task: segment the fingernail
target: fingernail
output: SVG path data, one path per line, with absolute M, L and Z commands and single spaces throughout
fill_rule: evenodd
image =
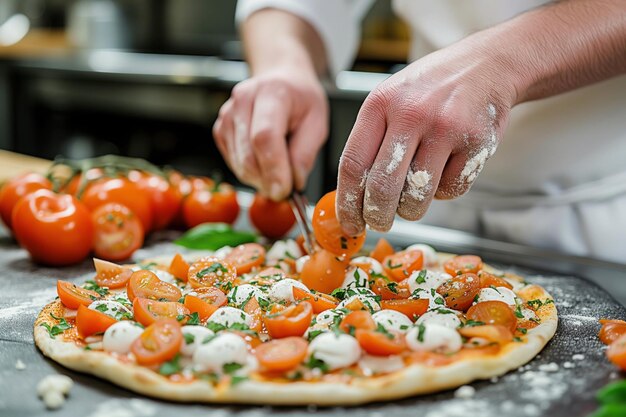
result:
M 280 184 L 276 182 L 275 182 L 271 184 L 270 189 L 270 198 L 277 201 L 281 199 L 282 197 L 282 188 Z

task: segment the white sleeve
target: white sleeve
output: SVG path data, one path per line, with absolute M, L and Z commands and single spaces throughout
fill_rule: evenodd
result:
M 333 77 L 350 66 L 354 59 L 360 41 L 361 29 L 361 22 L 374 0 L 238 0 L 236 12 L 236 21 L 239 25 L 248 17 L 255 12 L 267 8 L 274 8 L 289 12 L 305 20 L 317 30 L 324 44 L 329 64 L 329 69 Z

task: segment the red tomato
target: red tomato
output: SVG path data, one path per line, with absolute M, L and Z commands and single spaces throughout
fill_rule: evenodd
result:
M 57 293 L 62 304 L 69 309 L 78 309 L 79 305 L 89 306 L 92 302 L 101 298 L 100 294 L 94 291 L 88 290 L 66 281 L 58 280 L 57 283 Z
M 482 268 L 482 260 L 480 257 L 472 255 L 459 255 L 461 256 L 456 256 L 449 260 L 444 263 L 444 268 L 447 273 L 453 276 L 458 275 L 469 273 L 477 274 Z
M 514 312 L 506 303 L 499 301 L 491 300 L 493 301 L 484 301 L 472 306 L 467 310 L 466 317 L 469 319 L 486 324 L 492 324 L 501 325 L 507 328 L 512 332 L 515 332 L 518 322 Z
M 604 319 L 599 321 L 602 325 L 601 329 L 598 335 L 600 339 L 604 344 L 609 345 L 611 344 L 623 335 L 626 334 L 626 321 L 618 320 L 608 320 Z
M 326 250 L 322 249 L 315 252 L 310 256 L 309 260 L 305 263 L 301 272 L 301 280 L 308 288 L 325 293 L 330 293 L 337 288 L 343 283 L 345 276 L 345 271 L 348 266 L 347 262 L 340 259 L 334 254 Z
M 307 353 L 308 343 L 303 339 L 299 337 L 288 337 L 286 338 L 273 340 L 264 343 L 256 347 L 255 354 L 263 370 L 273 372 L 285 372 L 295 368 L 305 359 Z
M 402 281 L 410 276 L 412 272 L 416 271 L 421 269 L 423 264 L 423 253 L 419 250 L 404 250 L 388 256 L 384 259 L 383 264 L 384 269 L 388 277 L 398 282 Z
M 208 319 L 218 308 L 227 304 L 227 297 L 222 291 L 214 287 L 204 287 L 195 289 L 195 295 L 187 294 L 184 300 L 184 306 L 188 308 L 191 313 L 198 313 L 199 318 L 202 320 Z
M 88 185 L 81 198 L 89 210 L 94 211 L 100 206 L 107 203 L 117 203 L 128 207 L 141 221 L 145 233 L 151 230 L 153 218 L 150 197 L 135 184 L 126 178 L 104 178 L 95 181 Z
M 311 304 L 315 314 L 318 314 L 324 311 L 331 309 L 336 308 L 339 303 L 338 299 L 327 294 L 319 292 L 311 293 L 303 289 L 293 286 L 292 289 L 293 295 L 295 300 L 301 301 L 305 301 Z
M 117 261 L 128 259 L 136 250 L 142 246 L 144 239 L 144 230 L 140 219 L 127 207 L 121 204 L 115 203 L 110 203 L 97 207 L 92 213 L 92 217 L 95 228 L 95 233 L 93 247 L 95 255 L 106 260 Z
M 270 336 L 275 339 L 293 336 L 302 336 L 306 331 L 311 323 L 313 311 L 311 304 L 304 302 L 294 305 L 292 305 L 279 312 L 273 314 L 269 314 L 263 317 L 263 321 Z
M 371 285 L 371 289 L 375 294 L 380 295 L 382 300 L 401 299 L 405 299 L 409 298 L 411 294 L 410 289 L 406 280 L 398 283 L 381 278 L 376 278 Z
M 429 299 L 395 299 L 393 300 L 381 300 L 381 308 L 394 310 L 404 314 L 412 320 L 414 320 L 424 314 L 428 309 L 429 303 Z
M 33 173 L 27 173 L 13 178 L 4 184 L 0 190 L 0 216 L 5 225 L 10 229 L 12 228 L 12 210 L 21 198 L 31 193 L 40 189 L 52 189 L 52 183 L 41 174 Z
M 253 268 L 264 264 L 266 252 L 264 247 L 256 243 L 247 243 L 238 246 L 232 250 L 229 254 L 224 257 L 225 261 L 233 265 L 236 269 L 238 275 L 250 272 Z
M 209 222 L 220 222 L 232 224 L 237 219 L 240 209 L 236 192 L 231 185 L 225 183 L 221 183 L 213 187 L 206 187 L 202 189 L 195 189 L 183 200 L 183 215 L 185 223 L 188 227 L 193 227 L 199 224 Z
M 509 282 L 502 278 L 485 271 L 481 270 L 477 274 L 480 279 L 480 288 L 497 287 L 505 287 L 512 290 L 513 286 Z
M 57 266 L 74 264 L 83 260 L 90 252 L 93 240 L 93 226 L 90 213 L 81 202 L 71 195 L 63 194 L 56 194 L 49 190 L 41 189 L 22 198 L 14 208 L 12 216 L 12 224 L 15 236 L 18 241 L 30 254 L 34 261 L 44 264 Z
M 318 243 L 325 249 L 341 257 L 350 257 L 360 250 L 364 243 L 366 234 L 365 231 L 356 236 L 349 236 L 344 233 L 336 216 L 335 204 L 336 198 L 336 191 L 332 191 L 321 198 L 315 207 L 312 220 L 313 232 Z
M 347 314 L 342 320 L 340 324 L 340 329 L 347 333 L 352 334 L 357 330 L 373 330 L 377 327 L 376 323 L 369 312 L 362 310 L 358 310 Z
M 182 296 L 180 289 L 174 285 L 160 280 L 154 273 L 148 270 L 139 270 L 132 273 L 127 285 L 127 293 L 129 300 L 133 301 L 137 297 L 157 300 L 178 301 Z
M 206 257 L 192 263 L 188 271 L 188 282 L 193 288 L 217 286 L 221 286 L 225 284 L 234 282 L 237 278 L 237 269 L 230 263 L 220 259 L 210 257 Z
M 152 230 L 159 230 L 163 229 L 169 225 L 178 211 L 182 203 L 182 196 L 177 187 L 172 186 L 165 178 L 161 176 L 139 171 L 131 171 L 128 175 L 129 180 L 133 182 L 143 191 L 149 196 L 152 212 Z
M 138 364 L 143 365 L 155 365 L 172 359 L 180 350 L 183 340 L 183 336 L 178 322 L 173 319 L 160 319 L 145 329 L 143 333 L 135 340 L 131 346 L 131 351 L 135 356 Z
M 94 264 L 96 272 L 95 282 L 100 286 L 115 289 L 125 287 L 133 272 L 130 268 L 123 267 L 119 265 L 106 261 L 100 259 L 94 258 Z
M 279 239 L 289 232 L 293 226 L 296 220 L 291 205 L 287 200 L 276 202 L 259 194 L 255 194 L 253 202 L 249 210 L 249 215 L 251 223 L 260 233 L 269 238 L 275 239 Z
M 97 179 L 104 177 L 104 171 L 100 168 L 92 168 L 84 172 L 80 172 L 71 178 L 67 183 L 63 185 L 62 190 L 65 193 L 71 194 L 75 196 L 79 197 L 79 191 L 84 191 L 87 185 Z M 82 185 L 81 182 L 84 175 L 85 181 Z M 82 190 L 79 190 L 79 187 L 82 187 Z
M 178 279 L 182 281 L 187 282 L 188 278 L 188 272 L 190 266 L 178 252 L 173 258 L 170 264 L 169 268 L 169 272 L 173 275 Z
M 513 334 L 507 327 L 495 324 L 497 325 L 485 325 L 469 327 L 464 327 L 458 330 L 461 335 L 468 338 L 476 337 L 488 340 L 488 341 L 500 344 L 504 344 L 513 341 Z
M 84 305 L 79 305 L 76 317 L 76 324 L 79 335 L 83 338 L 90 336 L 97 333 L 104 333 L 109 327 L 118 321 L 116 319 L 99 311 L 90 309 Z
M 474 299 L 480 290 L 480 280 L 477 275 L 470 273 L 467 273 L 455 276 L 447 281 L 437 288 L 437 292 L 444 298 L 447 306 L 455 310 L 464 311 L 468 309 L 472 304 Z
M 626 370 L 626 335 L 622 335 L 616 340 L 612 343 L 609 346 L 606 353 L 609 360 L 614 364 L 623 370 Z
M 168 301 L 158 301 L 144 298 L 136 297 L 133 302 L 133 311 L 135 320 L 145 326 L 149 326 L 157 320 L 169 318 L 176 319 L 179 323 L 183 324 L 187 321 L 187 317 L 191 312 L 182 304 L 178 302 Z
M 376 330 L 356 330 L 355 336 L 362 348 L 368 353 L 372 355 L 384 356 L 395 355 L 400 353 L 406 349 L 406 343 L 404 337 L 401 333 L 389 331 L 384 333 Z
M 371 257 L 382 263 L 386 257 L 394 254 L 395 252 L 393 248 L 389 242 L 385 238 L 380 238 L 377 243 L 373 250 L 371 251 L 370 256 Z

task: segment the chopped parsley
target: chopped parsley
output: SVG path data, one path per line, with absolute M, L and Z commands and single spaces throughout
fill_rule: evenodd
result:
M 59 322 L 57 325 L 51 326 L 47 323 L 42 323 L 41 326 L 45 328 L 48 332 L 51 338 L 53 338 L 57 335 L 62 334 L 66 330 L 71 328 L 71 325 L 63 318 L 54 316 L 51 312 L 50 314 L 51 317 Z
M 95 307 L 95 309 L 99 311 L 104 313 L 104 312 L 108 311 L 108 308 L 106 304 L 101 304 Z
M 223 365 L 223 372 L 226 374 L 232 374 L 239 370 L 244 366 L 240 364 L 234 362 L 232 363 L 227 363 Z
M 226 326 L 222 324 L 217 322 L 209 321 L 208 323 L 207 321 L 206 327 L 210 330 L 216 333 L 224 330 L 228 328 Z
M 99 286 L 94 280 L 88 280 L 84 282 L 83 288 L 87 290 L 94 291 L 100 295 L 101 296 L 106 296 L 109 292 L 108 288 Z
M 199 316 L 197 312 L 195 312 L 188 315 L 187 315 L 189 318 L 187 322 L 186 321 L 186 325 L 199 325 L 201 324 Z
M 397 289 L 398 283 L 394 282 L 391 282 L 387 283 L 387 288 L 392 292 L 396 294 L 398 294 L 398 290 Z
M 530 307 L 534 309 L 535 311 L 544 306 L 555 302 L 551 299 L 547 299 L 543 301 L 539 299 L 534 299 L 536 300 L 529 300 L 527 303 Z
M 185 339 L 185 344 L 189 345 L 190 344 L 194 343 L 195 339 L 195 335 L 194 335 L 190 333 L 183 333 L 184 341 Z
M 423 324 L 419 324 L 418 327 L 418 331 L 417 340 L 422 343 L 424 342 L 424 337 L 426 328 Z
M 172 360 L 165 362 L 159 367 L 159 373 L 162 375 L 167 376 L 175 374 L 181 372 L 182 368 L 179 362 L 180 360 L 180 354 L 176 354 Z
M 425 283 L 426 281 L 427 274 L 427 270 L 421 270 L 418 275 L 415 279 L 415 282 L 418 284 Z
M 304 363 L 305 366 L 310 369 L 320 369 L 320 371 L 324 372 L 328 372 L 330 369 L 328 365 L 322 360 L 316 358 L 315 355 L 311 355 L 308 361 Z
M 471 320 L 473 319 L 469 319 L 464 323 L 464 327 L 472 327 L 485 325 L 485 323 L 481 321 Z
M 346 298 L 347 294 L 346 290 L 342 288 L 338 288 L 334 290 L 333 290 L 330 295 L 340 300 L 344 300 Z
M 396 264 L 392 264 L 391 260 L 390 258 L 387 262 L 387 267 L 390 269 L 396 269 L 402 267 L 402 263 Z
M 141 264 L 139 265 L 140 269 L 145 270 L 153 270 L 157 265 L 157 263 L 155 262 L 151 262 L 146 264 Z
M 196 277 L 198 278 L 202 278 L 208 274 L 211 273 L 217 273 L 218 271 L 224 273 L 228 272 L 228 269 L 222 264 L 218 262 L 213 263 L 210 267 L 208 267 L 203 269 L 196 273 Z
M 231 376 L 231 386 L 234 386 L 239 384 L 249 379 L 247 376 L 244 376 L 235 375 Z
M 517 330 L 521 333 L 525 335 L 525 333 L 526 335 L 528 330 L 525 328 L 517 328 Z
M 321 330 L 317 329 L 319 330 L 314 330 L 309 332 L 307 336 L 307 338 L 309 342 L 321 334 L 324 333 L 324 330 Z
M 521 310 L 521 305 L 517 305 L 515 311 L 515 316 L 518 318 L 523 319 L 524 317 L 524 316 Z
M 434 297 L 434 303 L 440 305 L 444 305 L 445 303 L 444 299 L 440 297 L 436 297 L 435 299 Z
M 394 339 L 394 335 L 387 330 L 381 323 L 378 323 L 377 325 L 376 332 L 384 334 L 388 339 Z

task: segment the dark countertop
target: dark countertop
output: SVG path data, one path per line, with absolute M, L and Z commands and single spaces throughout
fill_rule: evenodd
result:
M 493 381 L 479 381 L 471 384 L 476 390 L 475 396 L 467 399 L 455 398 L 454 391 L 397 401 L 350 408 L 294 408 L 219 406 L 196 404 L 178 404 L 149 399 L 111 385 L 94 377 L 70 371 L 44 358 L 32 343 L 32 324 L 40 308 L 55 297 L 55 283 L 57 279 L 75 280 L 92 269 L 90 260 L 69 268 L 47 268 L 34 265 L 23 251 L 2 231 L 0 241 L 0 278 L 3 290 L 0 297 L 0 416 L 129 416 L 133 417 L 182 414 L 189 417 L 201 415 L 255 417 L 270 415 L 305 416 L 309 414 L 335 416 L 347 413 L 370 417 L 421 416 L 425 417 L 490 416 L 521 416 L 583 417 L 596 408 L 594 397 L 596 391 L 610 381 L 624 377 L 604 358 L 604 350 L 596 335 L 599 328 L 597 318 L 626 318 L 626 309 L 595 284 L 570 272 L 558 274 L 549 270 L 575 271 L 608 276 L 610 280 L 626 279 L 623 266 L 588 260 L 559 256 L 474 238 L 465 234 L 421 226 L 398 224 L 387 238 L 395 244 L 404 245 L 418 240 L 434 244 L 440 250 L 480 253 L 488 262 L 528 277 L 529 281 L 545 286 L 555 297 L 560 319 L 558 333 L 540 355 L 528 365 Z M 35 392 L 35 386 L 42 377 L 52 373 L 61 373 L 71 376 L 76 382 L 62 411 L 47 412 Z M 172 250 L 170 240 L 177 232 L 162 232 L 149 238 L 147 247 L 135 253 L 138 259 Z M 24 361 L 26 369 L 16 370 L 16 360 Z M 507 251 L 511 249 L 526 250 L 527 256 Z M 522 265 L 525 260 L 536 266 Z

